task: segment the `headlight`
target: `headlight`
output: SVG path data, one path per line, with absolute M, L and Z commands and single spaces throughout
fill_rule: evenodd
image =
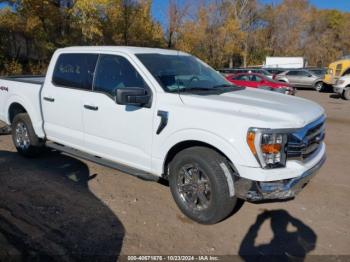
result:
M 260 164 L 262 168 L 268 168 L 285 167 L 286 163 L 286 159 L 285 146 L 287 142 L 288 135 L 285 133 L 278 133 L 268 129 L 250 128 L 247 134 L 247 142 L 250 149 Z

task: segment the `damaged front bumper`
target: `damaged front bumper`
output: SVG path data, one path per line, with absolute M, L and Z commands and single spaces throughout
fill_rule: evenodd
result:
M 325 162 L 326 156 L 324 155 L 320 161 L 314 166 L 302 174 L 301 176 L 290 179 L 280 180 L 279 181 L 263 182 L 254 181 L 244 178 L 240 177 L 236 177 L 235 182 L 235 193 L 237 197 L 246 200 L 250 202 L 254 202 L 274 200 L 282 200 L 291 199 L 295 197 L 309 182 Z

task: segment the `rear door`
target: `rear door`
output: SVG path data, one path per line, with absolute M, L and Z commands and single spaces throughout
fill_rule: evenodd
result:
M 95 54 L 65 53 L 58 56 L 58 58 L 53 73 L 52 81 L 46 81 L 41 96 L 43 109 L 44 125 L 45 131 L 48 139 L 70 146 L 80 149 L 84 148 L 84 144 L 83 107 L 83 99 L 85 95 L 91 91 L 92 87 L 93 75 L 98 56 Z
M 286 76 L 289 82 L 292 86 L 300 86 L 299 83 L 299 74 L 297 70 L 291 70 L 286 73 Z

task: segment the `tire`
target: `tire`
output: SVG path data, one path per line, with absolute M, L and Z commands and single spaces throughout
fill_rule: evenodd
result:
M 187 216 L 198 223 L 205 224 L 214 224 L 224 219 L 231 214 L 237 202 L 237 198 L 234 195 L 230 196 L 229 184 L 222 165 L 226 166 L 226 172 L 229 172 L 233 182 L 233 174 L 226 159 L 215 151 L 205 147 L 191 147 L 178 153 L 171 162 L 169 166 L 169 185 L 174 199 L 181 211 Z
M 344 91 L 343 90 L 342 98 L 346 100 L 350 100 L 350 87 L 348 87 L 350 86 L 346 87 Z
M 323 82 L 321 81 L 317 82 L 314 84 L 314 89 L 318 92 L 322 92 L 324 88 L 323 86 Z
M 44 141 L 37 137 L 33 128 L 32 123 L 27 113 L 20 113 L 15 116 L 11 126 L 12 132 L 11 130 L 13 142 L 18 152 L 22 155 L 26 157 L 33 157 L 37 156 L 44 150 L 45 146 Z

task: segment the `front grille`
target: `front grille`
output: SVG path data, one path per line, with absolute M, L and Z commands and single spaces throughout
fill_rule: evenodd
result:
M 296 131 L 288 136 L 288 141 L 286 149 L 287 149 L 287 159 L 294 159 L 307 160 L 319 147 L 324 139 L 325 135 L 325 117 L 323 117 L 308 125 L 303 128 Z

